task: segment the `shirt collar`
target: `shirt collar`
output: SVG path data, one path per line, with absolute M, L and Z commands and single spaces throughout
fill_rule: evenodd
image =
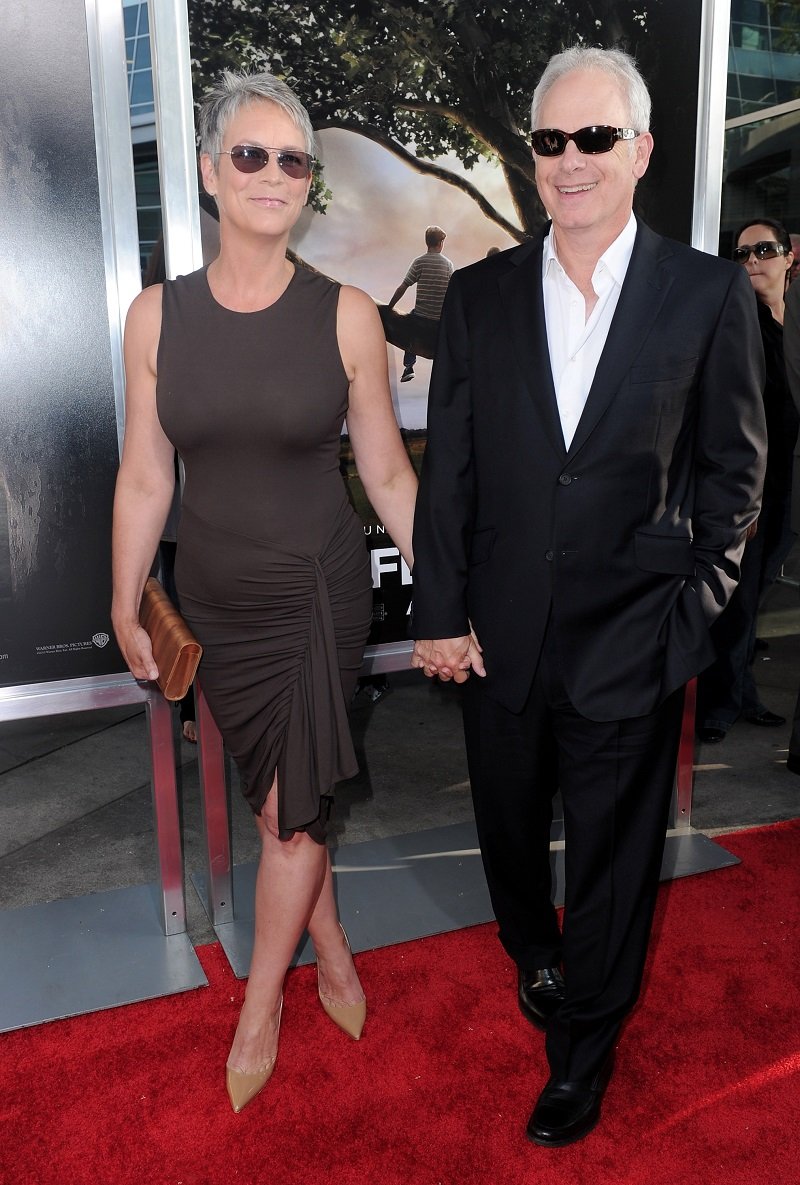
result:
M 602 263 L 617 284 L 622 286 L 630 261 L 636 236 L 637 226 L 635 215 L 631 212 L 628 222 L 622 231 L 601 256 L 596 266 L 595 273 Z M 543 245 L 543 276 L 547 276 L 552 266 L 564 271 L 555 251 L 554 230 L 552 223 Z

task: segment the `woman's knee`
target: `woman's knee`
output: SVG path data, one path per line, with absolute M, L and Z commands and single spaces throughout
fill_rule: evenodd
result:
M 277 786 L 277 776 L 276 776 L 260 811 L 255 817 L 256 825 L 263 843 L 268 836 L 279 839 L 278 801 Z
M 276 776 L 259 815 L 255 817 L 261 839 L 262 845 L 279 844 L 280 850 L 289 855 L 301 852 L 309 852 L 326 846 L 318 843 L 302 830 L 293 831 L 282 838 L 280 832 L 278 810 L 278 788 Z
M 294 831 L 284 836 L 280 835 L 276 816 L 267 818 L 262 810 L 262 816 L 256 816 L 256 823 L 263 847 L 276 848 L 288 857 L 312 850 L 316 850 L 321 847 L 303 831 Z

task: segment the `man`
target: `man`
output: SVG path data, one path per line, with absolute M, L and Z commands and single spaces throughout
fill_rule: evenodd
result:
M 416 362 L 416 354 L 413 348 L 414 318 L 429 322 L 422 327 L 430 330 L 432 323 L 438 323 L 448 284 L 453 271 L 453 263 L 442 254 L 446 232 L 437 226 L 428 226 L 425 232 L 426 253 L 414 259 L 405 277 L 390 299 L 388 307 L 393 308 L 409 287 L 416 285 L 416 297 L 414 310 L 410 316 L 412 323 L 411 334 L 413 343 L 404 353 L 401 382 L 410 381 L 414 376 L 414 366 Z
M 793 399 L 800 413 L 800 283 L 793 282 L 786 293 L 784 323 L 784 352 L 787 376 Z M 795 440 L 791 504 L 791 523 L 793 531 L 800 534 L 800 433 Z M 800 687 L 795 708 L 787 760 L 787 770 L 800 776 Z
M 714 658 L 707 630 L 735 588 L 745 531 L 757 515 L 766 444 L 761 397 L 763 359 L 753 294 L 743 268 L 659 237 L 631 214 L 635 185 L 647 169 L 652 147 L 649 95 L 630 57 L 617 51 L 577 47 L 552 58 L 533 96 L 532 121 L 537 187 L 553 222 L 535 240 L 454 273 L 445 303 L 429 401 L 428 444 L 414 526 L 415 667 L 464 683 L 464 711 L 468 761 L 483 859 L 502 944 L 519 969 L 519 1002 L 527 1018 L 544 1030 L 551 1075 L 530 1117 L 527 1135 L 538 1144 L 559 1146 L 583 1137 L 597 1122 L 619 1028 L 639 992 L 651 924 L 677 756 L 685 682 Z M 566 893 L 563 935 L 551 902 L 549 847 L 552 795 L 561 789 L 565 821 Z

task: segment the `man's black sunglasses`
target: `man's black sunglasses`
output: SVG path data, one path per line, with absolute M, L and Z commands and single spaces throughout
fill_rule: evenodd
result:
M 599 154 L 611 151 L 618 140 L 634 140 L 638 133 L 632 128 L 617 128 L 607 125 L 592 125 L 570 133 L 551 128 L 535 130 L 532 134 L 532 147 L 537 156 L 552 157 L 564 154 L 569 139 L 574 142 L 579 152 L 583 154 Z
M 752 253 L 758 261 L 770 259 L 786 254 L 786 249 L 783 244 L 773 240 L 765 240 L 752 244 L 743 244 L 735 248 L 733 252 L 733 260 L 738 263 L 745 264 Z

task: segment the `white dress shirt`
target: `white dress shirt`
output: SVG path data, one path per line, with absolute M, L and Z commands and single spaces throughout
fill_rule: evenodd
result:
M 543 296 L 549 354 L 565 446 L 569 449 L 586 402 L 617 305 L 621 288 L 629 265 L 636 234 L 636 219 L 632 213 L 624 229 L 599 259 L 592 275 L 592 287 L 599 298 L 587 320 L 584 296 L 564 270 L 557 257 L 552 225 L 544 243 L 543 258 Z

